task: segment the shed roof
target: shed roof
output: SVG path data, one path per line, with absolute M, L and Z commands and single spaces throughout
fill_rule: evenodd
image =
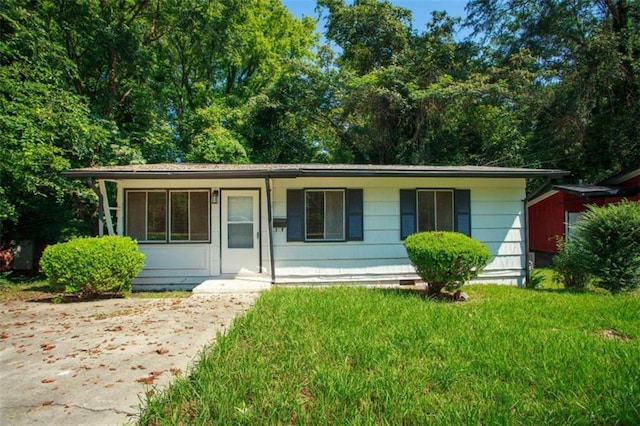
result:
M 533 178 L 537 177 L 558 178 L 569 174 L 569 172 L 555 169 L 539 169 L 472 166 L 433 166 L 411 165 L 373 165 L 351 164 L 208 164 L 166 163 L 161 164 L 126 165 L 122 166 L 103 166 L 72 169 L 62 173 L 64 177 L 71 178 L 120 179 L 185 179 L 208 178 L 258 178 L 262 177 L 281 178 L 310 177 L 383 177 L 480 177 L 503 178 Z
M 625 187 L 601 185 L 554 185 L 553 188 L 567 193 L 588 198 L 607 197 L 621 197 L 634 195 L 638 193 L 638 187 Z

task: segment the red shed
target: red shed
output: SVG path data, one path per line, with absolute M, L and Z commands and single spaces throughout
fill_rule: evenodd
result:
M 621 201 L 625 199 L 636 201 L 640 200 L 640 165 L 633 167 L 594 185 L 554 185 L 547 191 L 529 201 L 528 206 L 528 216 L 529 226 L 528 230 L 529 244 L 529 251 L 534 253 L 536 266 L 545 266 L 557 251 L 556 242 L 558 238 L 565 239 L 570 230 L 571 226 L 577 219 L 581 212 L 585 211 L 587 205 L 594 204 L 600 206 Z

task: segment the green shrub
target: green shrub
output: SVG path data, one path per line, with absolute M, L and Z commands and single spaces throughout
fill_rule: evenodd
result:
M 423 232 L 413 234 L 406 238 L 404 243 L 409 258 L 413 264 L 418 274 L 428 285 L 428 291 L 431 295 L 439 293 L 444 287 L 450 291 L 458 289 L 466 282 L 477 276 L 482 269 L 487 265 L 492 256 L 490 250 L 482 243 L 463 234 L 454 232 Z
M 535 289 L 541 286 L 545 282 L 547 278 L 544 272 L 540 270 L 531 270 L 528 278 L 525 283 L 525 287 L 529 289 Z
M 115 236 L 106 236 L 95 238 L 79 238 L 63 243 L 56 244 L 46 248 L 40 262 L 41 268 L 46 275 L 54 291 L 86 295 L 115 292 L 126 296 L 131 293 L 131 284 L 133 280 L 142 269 L 145 256 L 138 250 L 137 243 L 129 237 Z
M 602 207 L 590 206 L 576 225 L 575 232 L 575 243 L 584 254 L 586 261 L 586 269 L 595 277 L 594 285 L 608 290 L 614 293 L 632 290 L 640 287 L 640 202 L 624 201 Z
M 553 257 L 554 280 L 561 283 L 565 288 L 582 289 L 586 287 L 590 279 L 589 266 L 588 266 L 591 261 L 590 257 L 582 250 L 581 246 L 574 241 L 566 242 L 559 240 L 557 244 L 559 251 L 557 255 Z

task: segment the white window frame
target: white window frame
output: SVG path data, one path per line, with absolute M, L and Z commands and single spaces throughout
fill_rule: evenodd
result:
M 580 220 L 581 216 L 583 216 L 585 212 L 584 211 L 578 212 L 573 212 L 565 211 L 565 241 L 568 242 L 574 238 L 575 228 L 576 223 Z

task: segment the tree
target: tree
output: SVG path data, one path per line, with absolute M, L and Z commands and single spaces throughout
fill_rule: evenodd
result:
M 525 95 L 532 88 L 527 79 L 532 76 L 520 67 L 514 70 L 490 65 L 477 58 L 477 47 L 471 42 L 456 42 L 454 35 L 458 21 L 442 12 L 435 12 L 425 31 L 418 34 L 410 26 L 410 14 L 384 2 L 357 2 L 350 7 L 341 2 L 323 2 L 328 8 L 328 33 L 344 50 L 339 59 L 341 87 L 337 92 L 339 113 L 334 127 L 343 147 L 351 154 L 352 161 L 366 163 L 432 164 L 485 164 L 498 161 L 505 165 L 520 165 L 520 154 L 531 129 L 522 121 L 527 111 Z M 351 22 L 365 23 L 375 21 L 382 22 L 387 37 L 398 41 L 390 46 L 373 41 L 349 26 Z M 528 58 L 520 58 L 520 65 Z
M 337 78 L 334 70 L 322 68 L 316 64 L 303 60 L 289 60 L 287 66 L 287 71 L 262 94 L 251 99 L 248 108 L 241 131 L 249 141 L 252 161 L 263 163 L 299 163 L 336 161 L 340 159 L 340 148 L 335 145 L 336 137 L 335 130 L 332 126 L 337 104 Z
M 61 46 L 47 39 L 44 23 L 37 14 L 24 7 L 21 2 L 12 1 L 0 13 L 0 26 L 2 33 L 0 40 L 0 132 L 2 136 L 0 147 L 0 181 L 2 196 L 0 216 L 0 235 L 3 240 L 30 237 L 54 241 L 62 237 L 89 231 L 84 224 L 74 222 L 77 212 L 83 220 L 93 212 L 94 195 L 80 184 L 70 182 L 61 177 L 60 172 L 72 167 L 96 163 L 99 152 L 109 144 L 109 136 L 100 123 L 89 118 L 87 108 L 80 98 L 64 88 L 64 76 L 72 67 L 65 59 Z M 74 212 L 67 207 L 73 203 L 78 209 Z
M 397 64 L 401 59 L 409 45 L 411 29 L 411 12 L 407 9 L 392 5 L 389 1 L 367 0 L 357 0 L 351 5 L 347 5 L 344 0 L 319 0 L 318 6 L 328 9 L 327 38 L 333 41 L 343 50 L 339 61 L 340 65 L 353 70 L 359 75 L 364 75 L 378 68 Z
M 640 2 L 627 0 L 551 0 L 543 2 L 530 2 L 522 0 L 471 0 L 468 5 L 469 23 L 478 34 L 483 34 L 491 58 L 497 65 L 504 64 L 514 55 L 525 50 L 538 59 L 535 64 L 543 84 L 553 90 L 547 104 L 532 120 L 535 125 L 533 143 L 528 149 L 529 162 L 551 167 L 568 168 L 587 180 L 596 181 L 632 165 L 640 156 L 640 124 L 636 118 L 640 112 Z
M 167 19 L 161 1 L 105 0 L 100 2 L 42 1 L 33 9 L 47 24 L 45 28 L 49 38 L 64 48 L 66 62 L 72 64 L 66 76 L 67 82 L 78 96 L 87 99 L 91 114 L 114 123 L 109 130 L 115 133 L 119 152 L 125 154 L 122 159 L 112 158 L 107 162 L 126 163 L 131 162 L 172 160 L 175 151 L 173 135 L 156 103 L 153 81 L 155 65 L 154 48 L 170 29 L 165 23 Z
M 199 135 L 210 131 L 212 126 L 222 126 L 241 143 L 247 143 L 246 150 L 252 151 L 250 138 L 241 134 L 247 128 L 241 121 L 255 104 L 253 100 L 271 89 L 272 84 L 288 73 L 287 64 L 290 60 L 311 58 L 311 49 L 316 40 L 315 23 L 310 19 L 299 20 L 293 17 L 278 0 L 252 1 L 224 0 L 208 1 L 194 0 L 187 3 L 180 1 L 171 1 L 164 5 L 170 30 L 155 47 L 156 64 L 154 89 L 160 96 L 157 101 L 167 121 L 176 130 L 177 149 L 188 156 L 196 139 L 200 148 L 202 139 Z M 202 118 L 210 115 L 203 113 L 213 105 L 222 109 L 215 114 L 216 123 L 208 122 Z

